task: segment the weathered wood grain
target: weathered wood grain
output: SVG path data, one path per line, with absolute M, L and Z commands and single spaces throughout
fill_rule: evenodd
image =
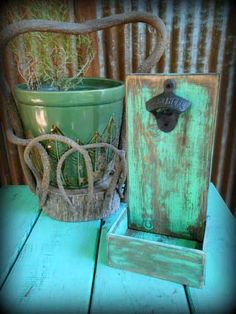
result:
M 9 186 L 0 189 L 0 241 L 1 245 L 0 270 L 0 287 L 2 286 L 6 278 L 6 277 L 15 261 L 31 230 L 40 213 L 38 201 L 37 197 L 31 192 L 27 186 Z
M 127 213 L 125 209 L 121 216 L 108 234 L 108 261 L 111 266 L 160 278 L 196 287 L 200 287 L 204 284 L 205 257 L 205 253 L 201 250 L 189 248 L 189 243 L 180 242 L 176 244 L 176 239 L 172 239 L 165 236 L 160 236 L 156 238 L 153 236 L 144 236 L 144 232 L 140 237 L 140 231 L 133 232 L 132 230 L 128 229 L 127 220 Z M 126 229 L 124 233 L 124 224 L 126 224 Z M 187 246 L 180 246 L 184 244 Z
M 96 273 L 91 308 L 91 314 L 108 314 L 112 313 L 116 314 L 125 313 L 147 314 L 156 313 L 189 313 L 188 306 L 183 286 L 177 284 L 143 275 L 108 267 L 107 262 L 107 233 L 113 223 L 117 220 L 120 213 L 124 208 L 124 205 L 120 210 L 120 211 L 108 218 L 103 226 L 101 236 Z
M 208 214 L 204 248 L 207 252 L 206 274 L 205 285 L 203 289 L 188 288 L 188 294 L 191 301 L 192 312 L 201 314 L 206 313 L 235 313 L 236 307 L 236 301 L 235 297 L 236 287 L 236 221 L 232 215 L 221 197 L 213 185 L 212 184 L 209 192 L 207 216 Z
M 43 211 L 50 216 L 58 220 L 72 222 L 81 221 L 96 220 L 104 218 L 114 212 L 119 208 L 120 202 L 120 197 L 116 191 L 114 191 L 108 203 L 107 207 L 103 207 L 105 191 L 95 191 L 94 196 L 94 210 L 87 211 L 88 198 L 89 199 L 87 191 L 85 193 L 81 193 L 81 191 L 75 190 L 66 190 L 66 194 L 74 205 L 75 209 L 71 211 L 71 205 L 66 202 L 64 198 L 58 190 L 53 187 L 50 187 L 45 205 L 42 208 Z
M 68 223 L 56 221 L 42 213 L 17 261 L 8 278 L 0 294 L 0 301 L 5 313 L 35 313 L 39 314 L 44 313 L 65 313 L 69 314 L 74 313 L 87 313 L 89 305 L 94 270 L 98 236 L 100 227 L 100 221 L 77 223 Z
M 218 74 L 192 75 L 185 74 L 183 75 L 132 75 L 127 77 L 126 84 L 128 151 L 129 179 L 128 178 L 129 228 L 152 232 L 203 241 L 205 227 L 207 198 L 213 148 L 218 96 L 219 78 Z M 188 111 L 180 115 L 176 128 L 171 133 L 165 133 L 159 130 L 154 116 L 146 110 L 145 102 L 155 95 L 160 94 L 163 90 L 163 81 L 169 78 L 175 79 L 177 84 L 176 94 L 191 101 L 192 105 Z

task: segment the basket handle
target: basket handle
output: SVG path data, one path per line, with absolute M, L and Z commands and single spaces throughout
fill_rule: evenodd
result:
M 148 24 L 156 29 L 157 43 L 153 51 L 143 62 L 140 66 L 139 72 L 149 72 L 154 64 L 159 61 L 165 49 L 167 38 L 167 34 L 165 25 L 159 17 L 147 12 L 136 12 L 124 13 L 87 21 L 82 23 L 68 22 L 60 22 L 48 20 L 42 20 L 38 19 L 30 20 L 23 20 L 9 25 L 0 32 L 0 37 L 1 41 L 0 46 L 0 51 L 4 51 L 7 43 L 15 37 L 23 33 L 39 31 L 40 32 L 49 32 L 69 34 L 77 35 L 82 34 L 86 34 L 125 24 L 141 22 Z

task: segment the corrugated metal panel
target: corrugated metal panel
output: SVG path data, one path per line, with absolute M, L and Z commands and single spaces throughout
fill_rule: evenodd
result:
M 196 73 L 221 72 L 220 101 L 218 115 L 217 130 L 213 164 L 212 179 L 232 211 L 236 212 L 236 195 L 235 191 L 236 181 L 236 131 L 235 127 L 236 113 L 235 71 L 236 33 L 235 5 L 229 1 L 172 0 L 160 1 L 149 0 L 145 1 L 140 0 L 106 1 L 78 1 L 70 2 L 70 20 L 73 20 L 73 14 L 76 21 L 99 18 L 113 14 L 138 10 L 151 12 L 161 17 L 166 24 L 169 35 L 169 43 L 164 56 L 156 66 L 152 69 L 152 73 L 180 73 L 189 72 Z M 136 72 L 141 62 L 150 52 L 153 48 L 155 43 L 155 37 L 152 29 L 142 23 L 116 27 L 109 30 L 101 31 L 91 37 L 98 52 L 88 75 L 97 75 L 124 80 L 126 73 Z M 6 179 L 2 179 L 2 184 L 21 181 L 16 174 L 10 173 Z M 11 169 L 13 161 L 8 158 Z

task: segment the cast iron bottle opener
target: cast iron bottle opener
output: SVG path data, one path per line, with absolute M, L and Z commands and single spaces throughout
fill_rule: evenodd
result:
M 154 115 L 156 119 L 159 129 L 164 132 L 170 132 L 176 127 L 180 114 L 184 112 L 190 107 L 191 103 L 187 100 L 174 94 L 174 89 L 176 88 L 176 84 L 175 80 L 171 79 L 167 79 L 164 83 L 164 92 L 152 98 L 146 102 L 146 109 Z

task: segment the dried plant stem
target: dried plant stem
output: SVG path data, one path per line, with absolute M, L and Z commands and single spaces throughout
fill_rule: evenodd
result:
M 37 32 L 21 34 L 19 37 L 12 40 L 10 44 L 11 49 L 15 57 L 15 61 L 19 75 L 30 90 L 39 90 L 44 85 L 52 87 L 58 90 L 76 89 L 81 80 L 94 58 L 95 53 L 93 48 L 92 41 L 88 35 L 71 35 Z M 71 2 L 67 0 L 62 1 L 56 0 L 52 2 L 42 1 L 37 0 L 32 2 L 24 0 L 19 3 L 15 3 L 8 6 L 7 13 L 8 23 L 19 21 L 27 17 L 27 19 L 45 19 L 49 20 L 53 19 L 59 21 L 66 21 L 71 20 Z M 19 50 L 19 40 L 22 45 Z M 71 44 L 73 38 L 73 46 Z M 57 8 L 55 11 L 55 4 Z M 74 66 L 76 63 L 76 69 Z

